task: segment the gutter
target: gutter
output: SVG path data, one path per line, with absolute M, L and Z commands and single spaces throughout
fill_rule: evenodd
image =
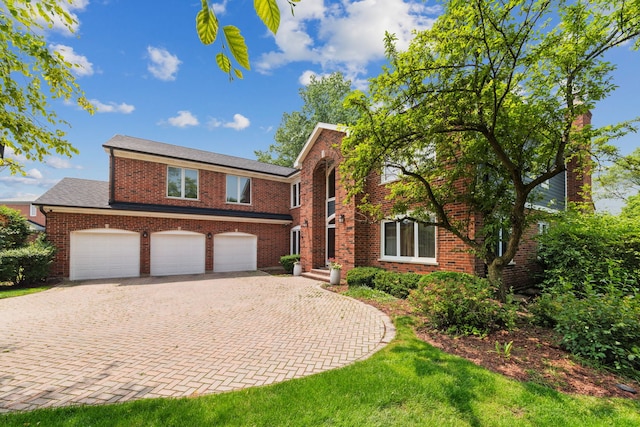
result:
M 115 202 L 115 162 L 114 149 L 110 146 L 110 172 L 109 193 L 109 197 L 108 204 L 110 205 Z

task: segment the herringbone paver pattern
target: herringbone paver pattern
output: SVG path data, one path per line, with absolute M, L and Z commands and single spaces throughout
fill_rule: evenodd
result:
M 274 383 L 339 367 L 369 356 L 390 340 L 395 332 L 388 318 L 372 307 L 319 288 L 315 281 L 303 278 L 267 276 L 262 273 L 220 274 L 167 278 L 148 278 L 93 282 L 57 287 L 41 293 L 0 300 L 0 412 L 80 404 L 102 404 L 150 397 L 179 396 L 212 393 Z

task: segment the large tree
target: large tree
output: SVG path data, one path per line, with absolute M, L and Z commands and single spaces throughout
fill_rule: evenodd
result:
M 20 162 L 5 157 L 5 149 L 9 147 L 16 157 L 23 156 L 28 160 L 41 161 L 53 152 L 68 156 L 78 152 L 64 137 L 65 133 L 59 126 L 68 124 L 59 118 L 49 105 L 51 99 L 75 100 L 82 108 L 92 112 L 92 107 L 85 98 L 76 83 L 72 71 L 72 65 L 66 62 L 61 55 L 49 48 L 42 34 L 44 28 L 53 26 L 55 22 L 62 22 L 71 32 L 74 22 L 72 17 L 61 4 L 67 3 L 72 4 L 71 0 L 40 0 L 36 2 L 25 0 L 5 0 L 0 5 L 0 121 L 0 170 L 8 167 L 12 173 L 24 172 L 24 167 Z
M 606 198 L 617 198 L 625 200 L 630 196 L 640 194 L 640 147 L 629 154 L 615 159 L 613 163 L 604 169 L 601 174 L 596 178 L 601 187 L 600 190 L 601 195 Z
M 565 171 L 567 162 L 574 158 L 588 165 L 589 149 L 611 151 L 608 140 L 623 133 L 632 126 L 629 122 L 598 129 L 575 126 L 576 121 L 615 89 L 610 77 L 614 66 L 603 59 L 604 53 L 617 46 L 634 42 L 637 50 L 640 31 L 640 1 L 608 0 L 451 0 L 446 3 L 444 12 L 431 29 L 417 33 L 407 50 L 402 52 L 397 49 L 392 35 L 387 35 L 386 46 L 390 65 L 371 82 L 369 96 L 356 91 L 348 99 L 348 104 L 362 109 L 362 117 L 350 130 L 341 147 L 345 160 L 341 167 L 352 197 L 360 194 L 371 171 L 379 171 L 385 165 L 394 166 L 402 177 L 391 185 L 392 215 L 399 215 L 449 230 L 487 263 L 489 279 L 499 287 L 501 299 L 507 295 L 502 280 L 503 269 L 513 258 L 524 234 L 537 212 L 528 208 L 536 199 L 536 190 L 544 182 Z M 509 236 L 502 254 L 497 250 L 500 230 L 505 230 Z M 380 216 L 381 208 L 364 202 L 360 208 Z
M 303 101 L 303 106 L 301 110 L 283 114 L 282 121 L 274 136 L 275 144 L 270 145 L 268 151 L 255 151 L 258 160 L 263 162 L 277 164 L 291 167 L 317 123 L 322 122 L 333 124 L 350 124 L 355 122 L 359 116 L 359 109 L 344 106 L 344 98 L 351 92 L 351 82 L 345 79 L 343 73 L 337 72 L 330 75 L 321 77 L 311 76 L 310 84 L 300 89 L 299 94 Z

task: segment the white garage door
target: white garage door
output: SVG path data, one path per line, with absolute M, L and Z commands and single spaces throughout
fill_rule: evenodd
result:
M 224 233 L 214 236 L 214 272 L 252 271 L 257 269 L 257 236 L 244 233 Z
M 205 235 L 199 233 L 176 230 L 162 232 L 152 233 L 150 246 L 151 254 L 151 262 L 150 269 L 151 275 L 157 276 L 187 274 L 201 274 L 205 272 L 206 249 L 206 244 Z
M 78 280 L 123 277 L 138 277 L 140 273 L 140 233 L 114 229 L 91 229 L 71 232 L 70 241 L 70 280 Z

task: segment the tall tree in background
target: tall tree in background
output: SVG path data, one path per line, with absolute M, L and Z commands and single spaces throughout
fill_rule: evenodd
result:
M 274 136 L 276 143 L 269 146 L 268 151 L 255 151 L 258 161 L 291 167 L 317 123 L 322 122 L 333 124 L 350 124 L 355 122 L 359 116 L 358 109 L 344 106 L 343 102 L 346 96 L 351 90 L 351 82 L 345 79 L 343 73 L 337 72 L 328 76 L 318 77 L 312 76 L 309 85 L 303 88 L 299 92 L 304 104 L 301 110 L 290 113 L 284 113 L 281 123 Z
M 59 127 L 68 123 L 58 118 L 49 105 L 50 99 L 74 100 L 82 108 L 90 112 L 94 109 L 85 98 L 75 80 L 71 70 L 72 65 L 65 62 L 60 54 L 50 50 L 41 34 L 44 27 L 51 28 L 56 21 L 61 22 L 71 31 L 74 22 L 70 14 L 60 5 L 65 3 L 72 4 L 71 0 L 40 0 L 36 2 L 25 0 L 5 0 L 0 5 L 0 121 L 1 132 L 0 139 L 0 170 L 8 167 L 12 173 L 24 172 L 24 166 L 16 160 L 5 158 L 7 147 L 17 156 L 24 156 L 27 160 L 42 161 L 44 157 L 54 152 L 61 155 L 70 156 L 78 151 L 64 138 L 65 134 Z
M 499 288 L 502 300 L 507 292 L 502 280 L 503 269 L 513 258 L 524 234 L 537 213 L 527 208 L 536 200 L 536 190 L 540 184 L 565 171 L 567 161 L 575 158 L 588 164 L 587 149 L 612 152 L 607 141 L 628 131 L 632 124 L 624 123 L 599 129 L 575 127 L 575 122 L 614 90 L 610 74 L 615 67 L 603 59 L 604 53 L 617 46 L 633 42 L 637 50 L 640 31 L 640 1 L 608 0 L 451 0 L 446 3 L 445 11 L 430 30 L 417 33 L 406 52 L 397 51 L 393 36 L 388 35 L 386 44 L 390 66 L 371 82 L 370 95 L 354 92 L 347 101 L 362 111 L 361 119 L 351 128 L 341 147 L 345 158 L 341 170 L 352 197 L 362 193 L 370 171 L 380 171 L 385 164 L 395 167 L 401 178 L 389 185 L 394 214 L 448 230 L 460 239 L 488 265 L 488 279 Z M 508 241 L 502 253 L 497 250 L 500 230 L 508 231 Z M 364 202 L 361 209 L 380 217 L 381 207 Z
M 640 193 L 640 148 L 637 148 L 630 154 L 617 159 L 597 177 L 597 181 L 600 186 L 599 193 L 605 198 L 617 198 L 625 200 L 629 197 Z

